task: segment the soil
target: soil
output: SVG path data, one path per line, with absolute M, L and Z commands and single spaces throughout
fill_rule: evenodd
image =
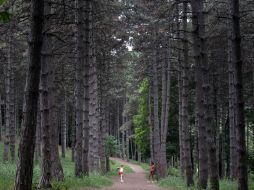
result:
M 157 186 L 153 183 L 149 182 L 146 178 L 146 174 L 144 170 L 139 166 L 135 164 L 130 163 L 119 159 L 113 158 L 113 160 L 116 160 L 124 165 L 129 165 L 127 166 L 131 167 L 134 172 L 130 174 L 125 174 L 123 180 L 124 178 L 124 182 L 122 183 L 120 182 L 120 178 L 118 177 L 114 179 L 114 183 L 113 186 L 100 189 L 103 190 L 166 190 Z M 96 190 L 93 188 L 89 188 L 87 189 L 82 189 L 85 190 Z

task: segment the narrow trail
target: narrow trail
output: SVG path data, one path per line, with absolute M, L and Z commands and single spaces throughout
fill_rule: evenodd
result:
M 125 182 L 121 183 L 119 178 L 115 177 L 113 186 L 100 189 L 103 190 L 166 190 L 163 188 L 161 188 L 155 185 L 156 184 L 148 183 L 148 182 L 146 178 L 146 174 L 144 170 L 139 166 L 135 164 L 129 163 L 125 161 L 118 159 L 114 158 L 112 159 L 122 163 L 123 165 L 127 165 L 132 168 L 134 172 L 130 174 L 125 174 L 124 177 L 124 181 Z M 93 189 L 89 189 L 90 190 L 95 190 Z M 88 190 L 88 189 L 84 189 L 84 190 Z

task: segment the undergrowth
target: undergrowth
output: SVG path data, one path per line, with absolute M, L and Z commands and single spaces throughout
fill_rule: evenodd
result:
M 74 164 L 71 160 L 71 151 L 67 149 L 66 158 L 61 158 L 61 162 L 63 167 L 64 173 L 64 177 L 65 175 L 64 181 L 59 182 L 53 181 L 52 184 L 52 190 L 78 190 L 84 187 L 93 187 L 98 188 L 112 185 L 112 176 L 117 176 L 117 169 L 121 164 L 117 162 L 110 161 L 111 167 L 111 171 L 105 175 L 98 174 L 92 173 L 87 177 L 77 178 L 74 174 Z M 0 159 L 0 190 L 12 190 L 14 185 L 16 169 L 16 163 L 7 162 L 3 162 L 3 158 L 1 156 Z M 40 178 L 41 173 L 40 166 L 40 161 L 35 163 L 34 169 L 33 184 L 33 190 L 37 186 Z M 125 165 L 125 173 L 129 173 L 133 172 L 131 168 Z M 0 142 L 0 156 L 4 154 L 3 153 L 3 144 L 4 143 Z

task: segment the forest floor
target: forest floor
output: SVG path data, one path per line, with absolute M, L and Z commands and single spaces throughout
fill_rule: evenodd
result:
M 128 166 L 133 170 L 133 173 L 128 174 L 124 175 L 124 181 L 125 182 L 121 183 L 119 178 L 118 177 L 114 178 L 114 182 L 113 186 L 109 187 L 102 188 L 101 190 L 166 190 L 163 188 L 161 188 L 157 186 L 153 183 L 150 183 L 146 178 L 146 171 L 143 170 L 139 165 L 131 163 L 115 158 L 111 158 L 111 160 L 121 163 L 125 166 L 127 165 Z M 86 189 L 81 189 L 84 190 L 96 190 L 93 188 L 84 188 Z

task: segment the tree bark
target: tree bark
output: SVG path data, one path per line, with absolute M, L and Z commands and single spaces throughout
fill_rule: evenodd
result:
M 205 116 L 205 123 L 207 130 L 207 144 L 208 152 L 209 158 L 208 156 L 209 166 L 210 187 L 213 190 L 219 190 L 219 183 L 217 162 L 216 151 L 216 141 L 215 143 L 216 135 L 215 137 L 216 131 L 216 126 L 213 107 L 212 101 L 212 87 L 211 83 L 212 79 L 211 74 L 211 69 L 207 63 L 207 58 L 203 58 L 206 59 L 205 63 L 204 80 L 203 89 L 205 93 L 204 94 Z
M 187 30 L 187 19 L 188 3 L 184 1 L 183 6 L 183 33 L 184 31 L 183 40 L 183 51 L 184 58 L 182 70 L 182 94 L 181 92 L 182 99 L 181 97 L 182 103 L 181 113 L 182 119 L 182 123 L 183 147 L 184 159 L 183 157 L 185 169 L 186 174 L 187 184 L 188 187 L 193 185 L 194 184 L 193 177 L 192 165 L 191 154 L 190 139 L 190 135 L 189 131 L 190 131 L 189 127 L 188 108 L 188 85 L 189 87 L 187 72 L 188 74 L 189 62 L 188 56 L 189 58 L 189 53 Z
M 232 62 L 232 41 L 231 22 L 231 17 L 230 13 L 231 11 L 229 9 L 228 32 L 228 69 L 229 75 L 228 73 L 229 85 L 229 126 L 230 146 L 230 177 L 232 180 L 236 179 L 237 175 L 237 146 L 236 135 L 235 116 L 235 85 L 234 68 Z M 230 8 L 230 3 L 229 6 Z
M 56 66 L 54 62 L 50 62 L 48 66 L 49 68 L 49 108 L 50 116 L 49 114 L 50 128 L 50 140 L 51 160 L 51 173 L 52 179 L 56 180 L 57 181 L 61 181 L 64 179 L 64 175 L 62 166 L 60 161 L 59 150 L 59 129 L 57 113 L 58 111 L 58 103 L 56 95 L 57 95 L 56 82 Z
M 155 34 L 155 43 L 154 54 L 153 56 L 154 60 L 152 65 L 153 69 L 153 108 L 154 124 L 153 129 L 154 127 L 154 142 L 153 140 L 154 146 L 154 152 L 156 167 L 156 171 L 159 178 L 165 177 L 167 174 L 167 169 L 166 171 L 167 166 L 166 155 L 166 141 L 168 125 L 168 116 L 169 102 L 170 88 L 169 90 L 170 84 L 170 78 L 169 69 L 170 63 L 167 57 L 168 56 L 168 52 L 164 50 L 164 54 L 162 55 L 166 56 L 165 59 L 162 64 L 162 95 L 161 100 L 162 98 L 162 103 L 161 114 L 165 116 L 161 116 L 161 122 L 160 124 L 159 117 L 159 95 L 158 72 L 158 62 L 157 64 L 158 58 L 158 46 L 159 46 L 156 38 L 158 34 Z M 165 50 L 169 47 L 166 45 Z M 156 30 L 155 33 L 157 33 Z
M 66 149 L 66 145 L 67 139 L 66 141 L 67 135 L 67 98 L 65 87 L 64 90 L 62 102 L 62 116 L 63 120 L 62 118 L 61 133 L 61 145 L 62 153 L 62 157 L 65 158 Z
M 90 38 L 91 34 L 91 2 L 90 0 L 86 0 L 85 3 L 85 19 L 84 28 L 85 26 L 84 35 L 84 61 L 83 80 L 84 90 L 83 111 L 83 156 L 82 154 L 83 164 L 83 174 L 88 176 L 89 172 L 89 159 L 88 161 L 89 155 L 89 80 L 90 58 L 91 52 L 90 48 L 91 44 Z
M 0 143 L 2 140 L 2 131 L 3 125 L 2 120 L 3 122 L 2 115 L 2 97 L 0 93 Z
M 10 39 L 9 43 L 8 62 L 7 72 L 9 75 L 9 81 L 7 84 L 9 83 L 9 94 L 8 92 L 9 98 L 9 102 L 6 102 L 9 107 L 8 109 L 9 113 L 9 120 L 10 118 L 9 125 L 9 135 L 10 149 L 11 161 L 14 162 L 15 160 L 15 151 L 16 135 L 15 110 L 15 104 L 14 79 L 14 64 L 12 59 L 13 43 L 12 39 Z M 11 25 L 14 23 L 10 23 Z M 12 37 L 11 35 L 10 38 Z M 10 31 L 11 33 L 11 30 Z
M 107 156 L 105 152 L 105 145 L 106 137 L 108 133 L 107 133 L 106 116 L 106 107 L 104 98 L 101 99 L 103 99 L 101 103 L 101 111 L 100 130 L 100 145 L 99 149 L 100 153 L 100 160 L 101 170 L 104 175 L 107 171 L 106 164 L 106 156 Z M 103 96 L 102 94 L 101 96 Z
M 40 105 L 40 101 L 37 103 L 39 104 L 38 107 L 37 116 L 36 131 L 36 140 L 35 155 L 35 161 L 38 161 L 41 156 L 41 138 L 42 140 L 41 134 L 42 130 L 41 129 L 41 114 Z
M 149 88 L 149 98 L 148 96 L 149 100 L 148 104 L 149 110 L 149 116 L 148 120 L 150 129 L 149 135 L 150 141 L 150 153 L 151 161 L 155 160 L 154 159 L 154 149 L 153 144 L 154 146 L 153 140 L 154 142 L 153 131 L 153 120 L 152 105 L 152 86 L 150 83 Z
M 231 59 L 232 57 L 232 66 L 228 65 L 234 69 L 234 74 L 235 78 L 234 82 L 235 90 L 235 117 L 236 115 L 235 121 L 237 137 L 237 157 L 238 161 L 237 165 L 238 181 L 238 190 L 248 190 L 248 186 L 247 163 L 247 158 L 245 138 L 245 124 L 244 107 L 243 90 L 242 67 L 242 59 L 241 50 L 242 52 L 241 43 L 240 18 L 239 5 L 239 0 L 229 0 L 230 10 L 230 23 L 232 42 Z
M 39 93 L 40 67 L 42 40 L 43 19 L 44 13 L 44 1 L 31 0 L 31 38 L 29 44 L 29 55 L 30 57 L 29 62 L 29 66 L 27 78 L 27 89 L 26 102 L 27 104 L 25 112 L 26 112 L 24 119 L 24 125 L 22 129 L 22 134 L 20 142 L 19 153 L 19 158 L 17 166 L 16 178 L 15 183 L 15 190 L 32 190 L 33 165 L 35 144 L 36 127 L 37 109 Z
M 83 68 L 84 59 L 83 32 L 84 27 L 83 18 L 83 11 L 84 5 L 83 1 L 79 0 L 76 0 L 76 26 L 77 30 L 76 43 L 77 54 L 76 65 L 76 88 L 75 97 L 76 103 L 75 101 L 76 117 L 76 133 L 75 154 L 75 175 L 79 177 L 83 175 L 83 167 L 82 169 L 83 163 L 82 165 L 83 159 L 83 151 L 82 147 L 83 135 L 83 85 L 82 74 L 84 67 Z
M 153 110 L 154 124 L 153 128 L 154 140 L 153 142 L 155 161 L 158 166 L 158 162 L 160 162 L 158 155 L 159 156 L 160 154 L 160 137 L 159 114 L 159 100 L 158 89 L 159 91 L 158 82 L 158 78 L 157 59 L 157 50 L 156 48 L 152 51 L 154 51 L 154 62 L 152 63 L 153 67 L 153 105 Z M 159 171 L 158 168 L 157 171 Z M 159 173 L 158 175 L 160 175 Z M 157 45 L 156 46 L 157 48 Z
M 178 111 L 179 115 L 178 121 L 179 129 L 179 142 L 180 152 L 180 171 L 182 176 L 184 176 L 184 165 L 183 152 L 182 127 L 182 80 L 181 76 L 182 70 L 181 51 L 180 48 L 179 48 L 177 52 L 178 68 L 178 84 L 179 108 L 178 106 L 179 112 Z M 176 12 L 177 28 L 176 27 L 177 33 L 177 38 L 179 42 L 180 42 L 180 22 L 179 18 L 180 14 L 179 5 L 179 0 L 177 2 L 176 8 Z M 179 44 L 178 42 L 179 46 L 180 46 L 180 43 Z
M 5 123 L 5 130 L 4 147 L 4 153 L 3 158 L 4 156 L 4 161 L 8 161 L 9 157 L 9 153 L 10 137 L 10 128 L 11 122 L 10 103 L 11 100 L 10 99 L 11 83 L 10 85 L 11 71 L 11 65 L 10 61 L 11 61 L 10 57 L 11 47 L 9 47 L 8 52 L 8 59 L 6 71 L 6 76 L 5 80 L 6 84 L 6 106 Z M 9 42 L 10 44 L 10 39 Z
M 51 182 L 51 166 L 52 168 L 51 157 L 50 134 L 51 132 L 50 127 L 50 123 L 49 116 L 50 118 L 49 97 L 49 64 L 52 64 L 52 57 L 51 59 L 52 51 L 51 46 L 52 46 L 51 42 L 47 34 L 44 34 L 43 39 L 42 57 L 41 62 L 41 79 L 40 81 L 41 85 L 40 102 L 42 126 L 42 138 L 43 146 L 42 150 L 43 154 L 42 161 L 42 175 L 40 181 L 38 185 L 38 188 L 50 188 L 52 187 Z M 49 16 L 51 8 L 49 4 L 45 2 L 44 14 Z M 47 19 L 44 26 L 48 27 L 48 20 Z
M 97 62 L 95 52 L 95 48 L 94 36 L 90 34 L 90 39 L 91 45 L 90 43 L 91 53 L 91 59 L 89 73 L 89 125 L 89 132 L 90 136 L 89 143 L 89 153 L 90 171 L 99 172 L 99 143 L 99 120 L 100 114 L 99 109 L 98 88 L 98 77 Z M 91 19 L 91 24 L 92 26 L 92 17 Z M 91 31 L 93 27 L 91 26 Z M 93 34 L 93 32 L 90 33 Z
M 208 160 L 208 156 L 206 140 L 206 127 L 204 123 L 204 115 L 203 88 L 202 90 L 203 82 L 203 66 L 204 68 L 203 61 L 204 61 L 203 56 L 203 51 L 202 47 L 205 47 L 204 42 L 205 27 L 204 22 L 203 4 L 203 0 L 191 0 L 192 12 L 193 37 L 194 44 L 193 49 L 196 68 L 196 95 L 196 114 L 197 120 L 196 118 L 197 123 L 195 123 L 196 127 L 198 130 L 198 136 L 199 158 L 199 184 L 200 188 L 205 189 L 207 188 L 208 174 L 208 169 L 207 164 Z

